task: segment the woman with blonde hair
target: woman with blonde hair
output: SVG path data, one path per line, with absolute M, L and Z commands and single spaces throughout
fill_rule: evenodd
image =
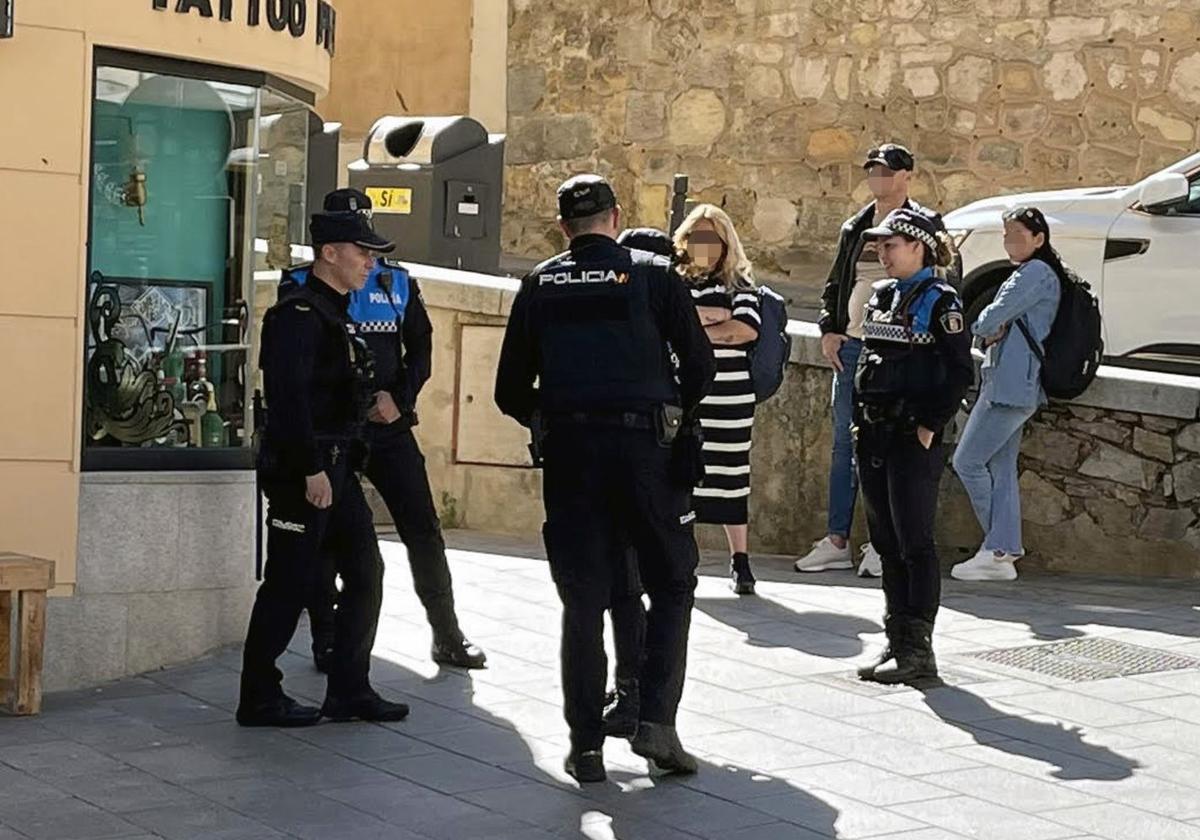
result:
M 749 261 L 730 217 L 722 209 L 710 204 L 700 204 L 688 215 L 676 232 L 674 242 L 680 254 L 679 270 L 689 287 L 701 321 L 714 348 L 718 371 L 710 394 L 702 400 L 698 412 L 703 432 L 704 480 L 692 493 L 698 522 L 723 525 L 730 548 L 732 589 L 738 594 L 754 594 L 755 582 L 748 556 L 748 499 L 750 492 L 750 455 L 756 398 L 750 374 L 749 352 L 758 338 L 761 321 L 759 298 Z

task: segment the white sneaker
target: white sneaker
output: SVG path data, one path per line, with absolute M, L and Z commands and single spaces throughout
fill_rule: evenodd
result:
M 853 567 L 852 551 L 848 543 L 844 548 L 837 548 L 828 535 L 813 544 L 813 548 L 809 553 L 795 561 L 794 567 L 797 572 L 817 572 L 831 570 L 849 569 Z
M 997 554 L 990 549 L 982 548 L 972 558 L 954 566 L 951 571 L 951 577 L 957 580 L 970 581 L 1009 581 L 1016 580 L 1018 576 L 1014 563 L 1021 556 L 1007 553 Z
M 875 550 L 872 544 L 869 542 L 862 546 L 862 558 L 857 570 L 857 576 L 867 578 L 877 578 L 882 577 L 883 572 L 881 555 Z

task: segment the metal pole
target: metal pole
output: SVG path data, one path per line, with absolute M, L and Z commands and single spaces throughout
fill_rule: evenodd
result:
M 669 223 L 669 232 L 672 236 L 682 223 L 686 215 L 686 208 L 689 185 L 689 177 L 685 174 L 675 174 L 673 182 L 673 190 Z

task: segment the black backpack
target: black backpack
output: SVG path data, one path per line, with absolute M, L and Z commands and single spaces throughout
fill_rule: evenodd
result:
M 1072 399 L 1082 394 L 1095 378 L 1103 355 L 1102 321 L 1098 301 L 1091 291 L 1090 285 L 1076 274 L 1069 271 L 1067 280 L 1060 278 L 1061 296 L 1057 312 L 1043 349 L 1033 337 L 1023 317 L 1017 320 L 1018 327 L 1041 364 L 1041 382 L 1047 396 L 1059 399 Z
M 792 338 L 787 332 L 788 317 L 784 298 L 766 286 L 759 285 L 758 289 L 761 321 L 758 338 L 750 352 L 751 379 L 757 402 L 763 402 L 775 394 L 782 385 L 785 368 L 790 357 Z

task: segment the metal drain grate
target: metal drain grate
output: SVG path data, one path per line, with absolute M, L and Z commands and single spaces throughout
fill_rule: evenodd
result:
M 993 650 L 974 655 L 977 660 L 1025 670 L 1074 682 L 1080 682 L 1169 671 L 1200 668 L 1199 659 L 1118 641 L 1095 637 L 1074 639 L 1042 645 Z

